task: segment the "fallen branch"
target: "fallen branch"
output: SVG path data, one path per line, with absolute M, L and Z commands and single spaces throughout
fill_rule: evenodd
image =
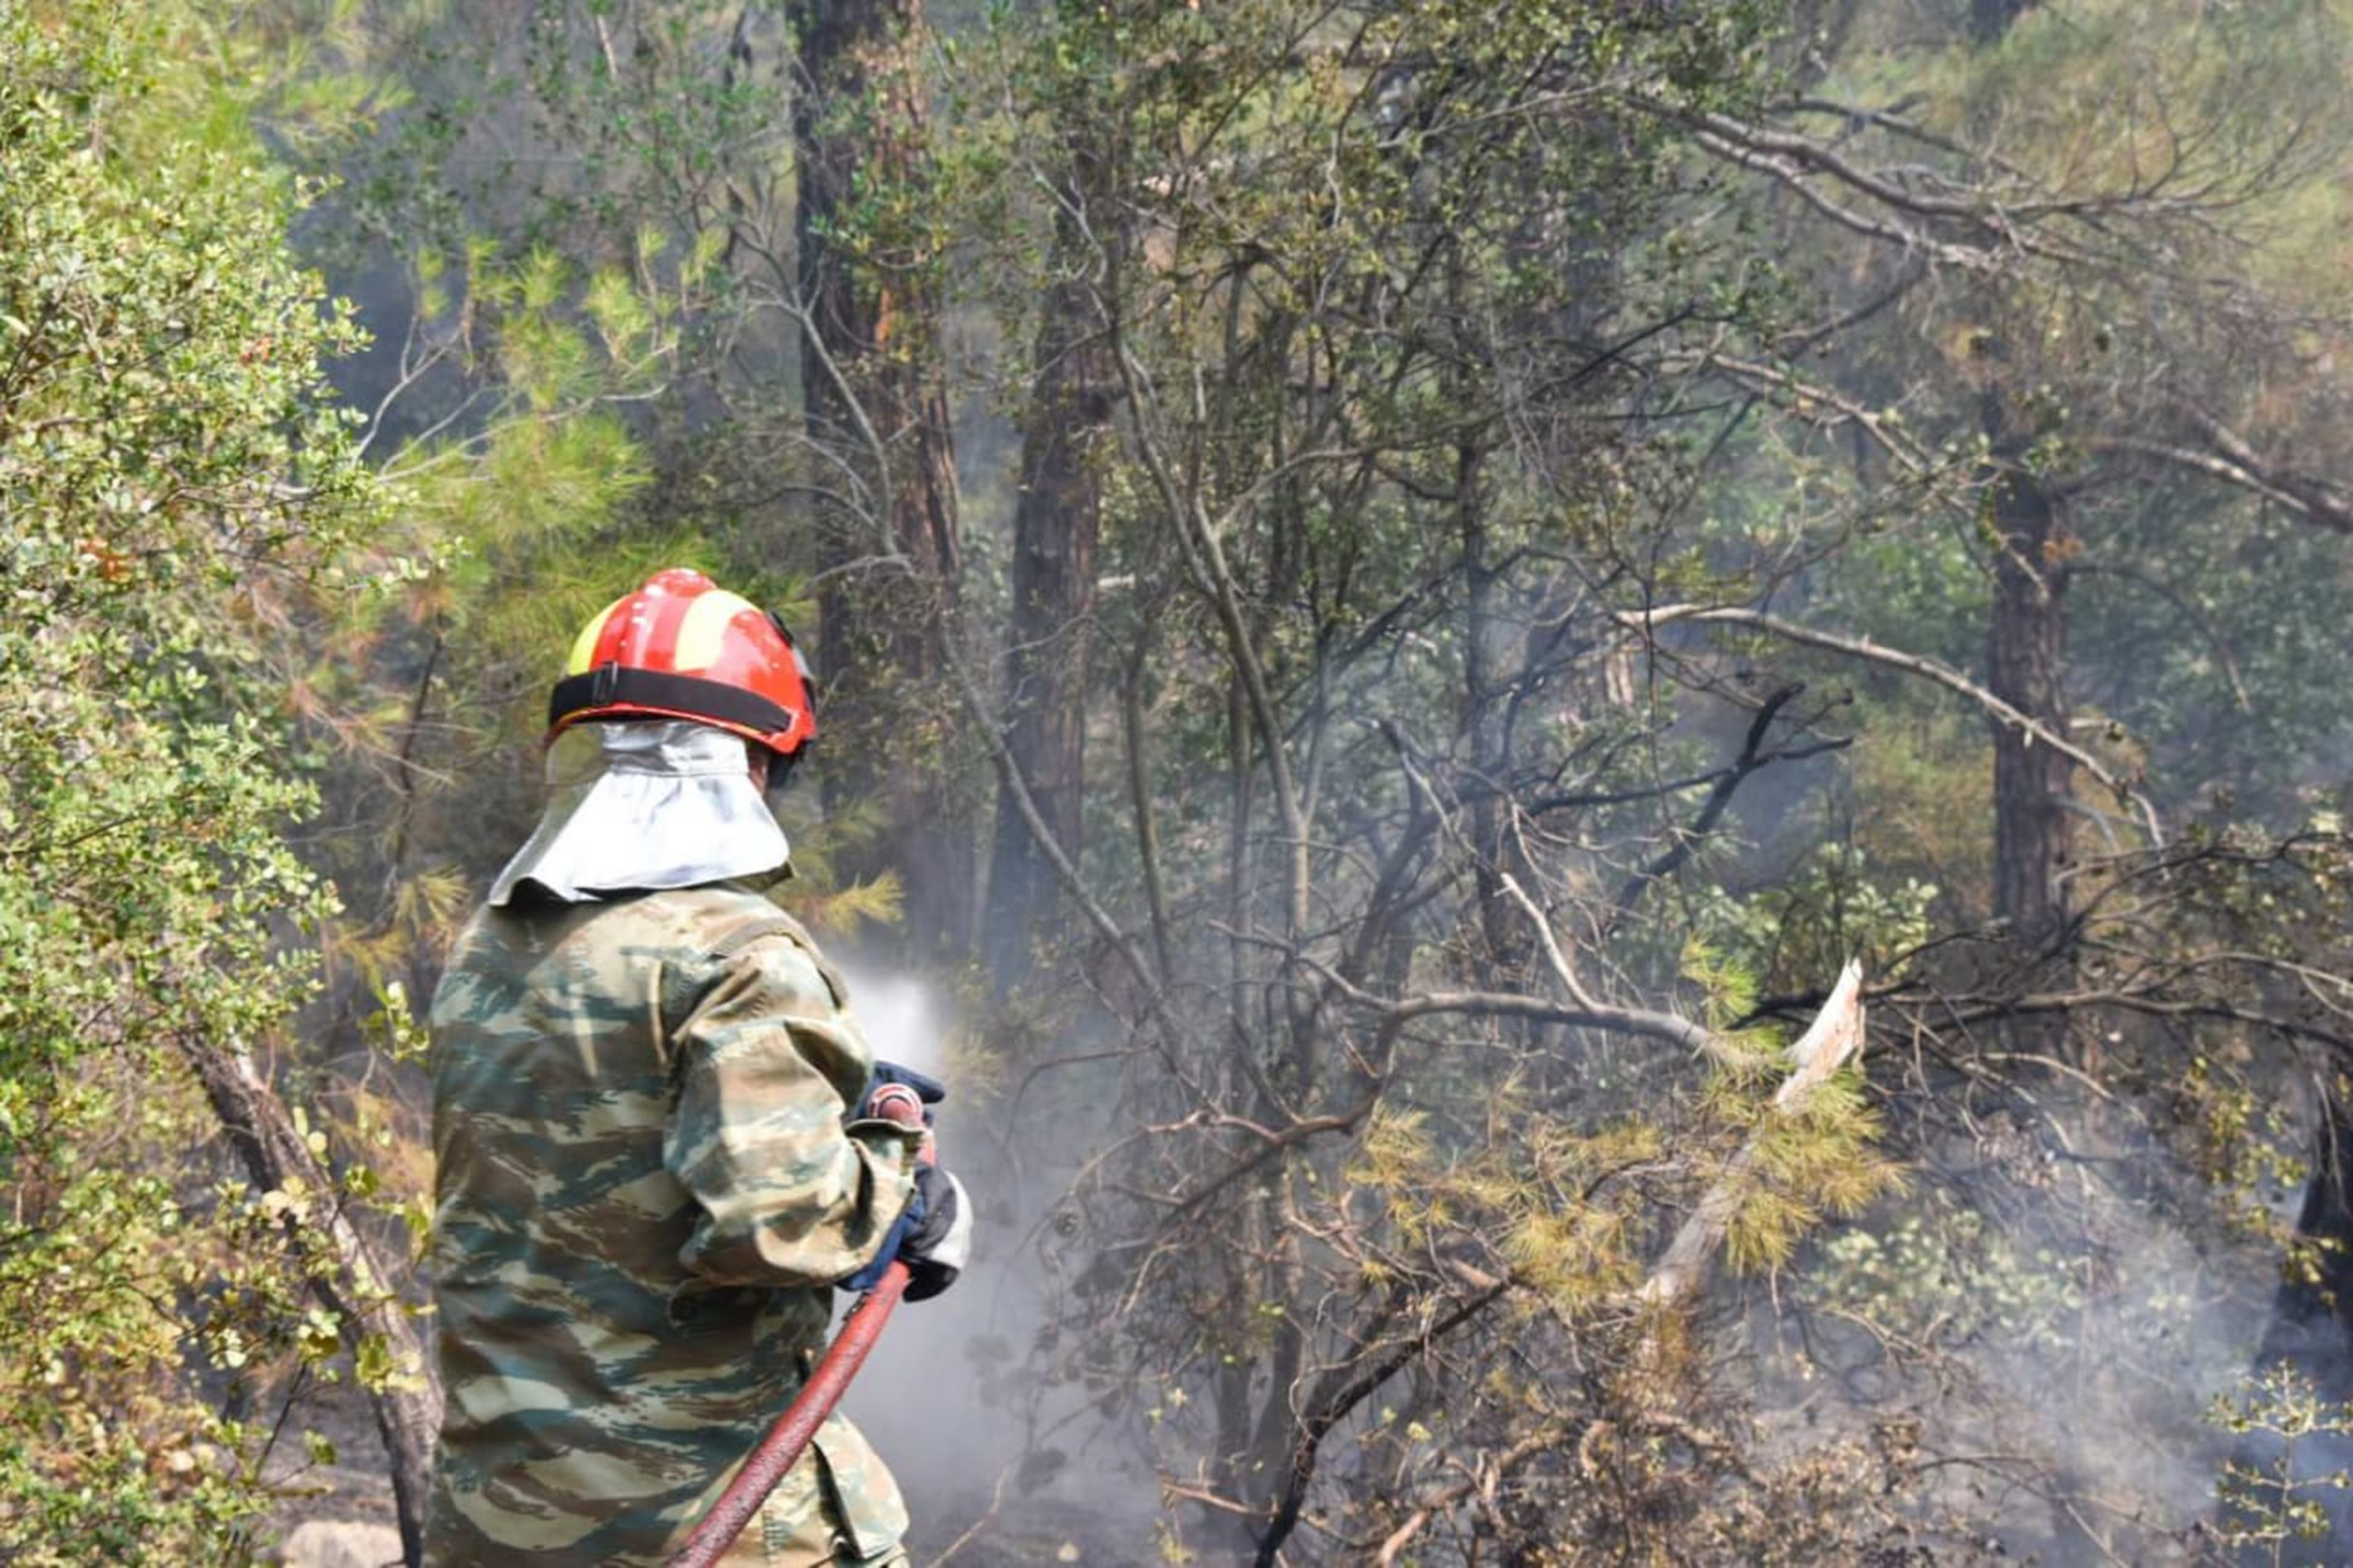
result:
M 1863 971 L 1859 960 L 1849 960 L 1820 1013 L 1790 1051 L 1794 1067 L 1776 1093 L 1766 1120 L 1761 1120 L 1683 1223 L 1636 1296 L 1645 1307 L 1663 1313 L 1679 1309 L 1696 1295 L 1742 1201 L 1749 1181 L 1759 1165 L 1771 1118 L 1792 1115 L 1814 1091 L 1854 1055 L 1865 1040 L 1865 1017 L 1860 996 Z M 1656 1329 L 1646 1334 L 1642 1361 L 1656 1350 Z
M 1635 1388 L 1656 1389 L 1655 1372 L 1664 1358 L 1665 1327 L 1698 1293 L 1761 1159 L 1769 1119 L 1796 1113 L 1814 1090 L 1855 1056 L 1866 1036 L 1859 960 L 1847 962 L 1816 1017 L 1790 1049 L 1791 1070 L 1774 1096 L 1769 1110 L 1701 1199 L 1632 1299 L 1651 1320 L 1633 1358 Z M 1429 1525 L 1523 1463 L 1566 1442 L 1582 1426 L 1594 1430 L 1586 1417 L 1551 1422 L 1479 1466 L 1471 1476 L 1424 1499 L 1380 1544 L 1375 1562 L 1390 1566 Z M 1517 882 L 1506 877 L 1503 888 L 1534 921 L 1548 960 L 1563 984 L 1586 1007 L 1594 1005 L 1539 910 Z M 1642 1399 L 1643 1425 L 1699 1438 L 1655 1399 Z

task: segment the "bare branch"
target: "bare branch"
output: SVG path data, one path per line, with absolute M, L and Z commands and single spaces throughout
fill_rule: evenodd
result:
M 1922 677 L 1966 698 L 1997 721 L 2059 752 L 2137 810 L 2152 846 L 2163 846 L 2164 836 L 2154 801 L 2097 758 L 1939 660 L 1889 648 L 1868 640 L 1802 626 L 1762 612 L 1735 607 L 1677 605 L 1619 612 L 1620 624 L 1649 638 L 1659 626 L 1679 621 L 1746 626 L 1798 643 L 1838 653 Z
M 2324 476 L 2301 472 L 2259 454 L 2247 440 L 2203 408 L 2185 402 L 2177 405 L 2180 414 L 2207 442 L 2205 449 L 2131 437 L 2113 437 L 2104 445 L 2145 455 L 2215 477 L 2274 502 L 2299 517 L 2339 532 L 2353 532 L 2353 491 Z

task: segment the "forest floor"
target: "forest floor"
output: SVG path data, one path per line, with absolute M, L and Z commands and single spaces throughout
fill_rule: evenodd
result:
M 279 1438 L 265 1473 L 279 1498 L 259 1561 L 290 1568 L 400 1568 L 397 1511 L 381 1442 L 366 1397 L 349 1381 L 308 1385 L 283 1407 Z M 1015 1496 L 996 1502 L 978 1493 L 909 1499 L 918 1520 L 908 1543 L 915 1563 L 950 1568 L 1042 1568 L 1062 1564 L 1123 1564 L 1154 1559 L 1157 1547 L 1128 1539 L 1096 1511 L 1063 1499 Z M 314 1433 L 332 1445 L 333 1459 L 320 1463 L 310 1459 L 305 1433 Z
M 381 1442 L 366 1396 L 347 1379 L 332 1384 L 309 1381 L 268 1406 L 284 1412 L 264 1476 L 279 1501 L 269 1516 L 274 1544 L 266 1550 L 261 1560 L 302 1568 L 398 1568 L 400 1553 L 396 1506 Z M 333 1457 L 321 1460 L 311 1457 L 310 1433 L 326 1440 Z M 375 1555 L 388 1544 L 389 1559 Z

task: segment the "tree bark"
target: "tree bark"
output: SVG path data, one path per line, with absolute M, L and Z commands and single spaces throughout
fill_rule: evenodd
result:
M 839 864 L 853 877 L 895 868 L 905 883 L 908 936 L 918 949 L 939 955 L 969 944 L 977 865 L 971 822 L 952 784 L 944 667 L 957 653 L 949 631 L 961 567 L 961 525 L 940 351 L 936 283 L 919 233 L 893 232 L 925 179 L 928 143 L 914 51 L 923 26 L 921 0 L 797 0 L 790 10 L 801 51 L 802 87 L 792 115 L 800 173 L 796 229 L 806 427 L 825 465 L 847 480 L 825 486 L 853 496 L 829 521 L 819 646 L 825 733 L 824 794 L 833 814 L 880 801 L 886 819 L 882 840 L 871 854 L 846 843 Z
M 2024 451 L 2009 453 L 1994 483 L 1989 503 L 1997 549 L 1988 642 L 1988 687 L 1994 695 L 2051 734 L 2064 736 L 2069 728 L 2063 683 L 2065 661 L 2067 559 L 2074 544 L 2064 530 L 2060 506 L 2045 482 L 2023 465 Z M 2067 806 L 2075 763 L 2062 749 L 2040 741 L 2034 730 L 1996 722 L 1993 725 L 1995 827 L 1994 911 L 2020 944 L 2039 949 L 2063 930 L 2069 915 L 2065 879 L 2071 858 Z
M 1972 39 L 1982 45 L 1997 42 L 2005 36 L 2012 25 L 2034 5 L 2035 0 L 1971 0 L 1970 30 Z
M 1057 224 L 1058 281 L 1044 298 L 1029 398 L 1023 420 L 1018 496 L 1016 502 L 1006 680 L 1008 747 L 1042 819 L 1068 858 L 1077 859 L 1083 840 L 1086 674 L 1090 644 L 1101 500 L 1095 467 L 1096 448 L 1108 433 L 1111 373 L 1098 347 L 1092 290 L 1076 272 L 1086 264 L 1086 243 L 1074 219 L 1065 210 Z M 984 946 L 1000 992 L 1028 978 L 1040 939 L 1051 937 L 1061 920 L 1063 901 L 1058 875 L 1014 801 L 1000 798 L 995 825 Z M 1083 203 L 1093 182 L 1082 177 L 1075 197 Z
M 182 1049 L 254 1184 L 260 1192 L 299 1191 L 308 1196 L 309 1207 L 290 1222 L 312 1227 L 325 1243 L 330 1267 L 315 1274 L 310 1287 L 337 1319 L 341 1339 L 356 1361 L 370 1335 L 381 1337 L 395 1372 L 385 1387 L 366 1391 L 390 1469 L 405 1564 L 420 1565 L 438 1415 L 423 1347 L 373 1249 L 337 1206 L 335 1176 L 304 1142 L 283 1102 L 244 1052 L 198 1040 L 182 1040 Z
M 2073 550 L 2057 497 L 2029 460 L 2037 431 L 2021 424 L 2021 411 L 1997 373 L 1981 395 L 1981 426 L 1991 447 L 1993 465 L 1987 506 L 1995 551 L 1993 603 L 1988 635 L 1988 687 L 1992 694 L 2052 736 L 2068 735 L 2063 682 L 2065 660 L 2067 562 Z M 2074 765 L 2064 752 L 2039 741 L 2033 727 L 1993 725 L 1995 839 L 1993 912 L 2024 949 L 2040 949 L 2063 929 L 2068 916 L 2065 875 L 2069 860 L 2068 802 Z M 1979 47 L 1996 45 L 2035 0 L 1972 0 L 1969 34 Z M 1993 358 L 2006 365 L 2009 358 L 1998 338 L 1986 346 Z

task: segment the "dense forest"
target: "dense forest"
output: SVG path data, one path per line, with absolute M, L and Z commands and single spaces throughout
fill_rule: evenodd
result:
M 2343 0 L 0 0 L 0 1557 L 27 1563 L 278 1562 L 299 1520 L 364 1517 L 414 1561 L 436 1413 L 424 1247 L 433 1214 L 422 1013 L 446 945 L 537 812 L 546 695 L 578 625 L 658 566 L 691 565 L 783 611 L 815 653 L 823 735 L 788 800 L 797 875 L 774 894 L 847 962 L 875 1039 L 949 1081 L 940 1133 L 983 1212 L 980 1257 L 957 1292 L 893 1324 L 862 1415 L 911 1494 L 917 1562 L 1576 1564 L 2353 1562 L 2353 6 Z

